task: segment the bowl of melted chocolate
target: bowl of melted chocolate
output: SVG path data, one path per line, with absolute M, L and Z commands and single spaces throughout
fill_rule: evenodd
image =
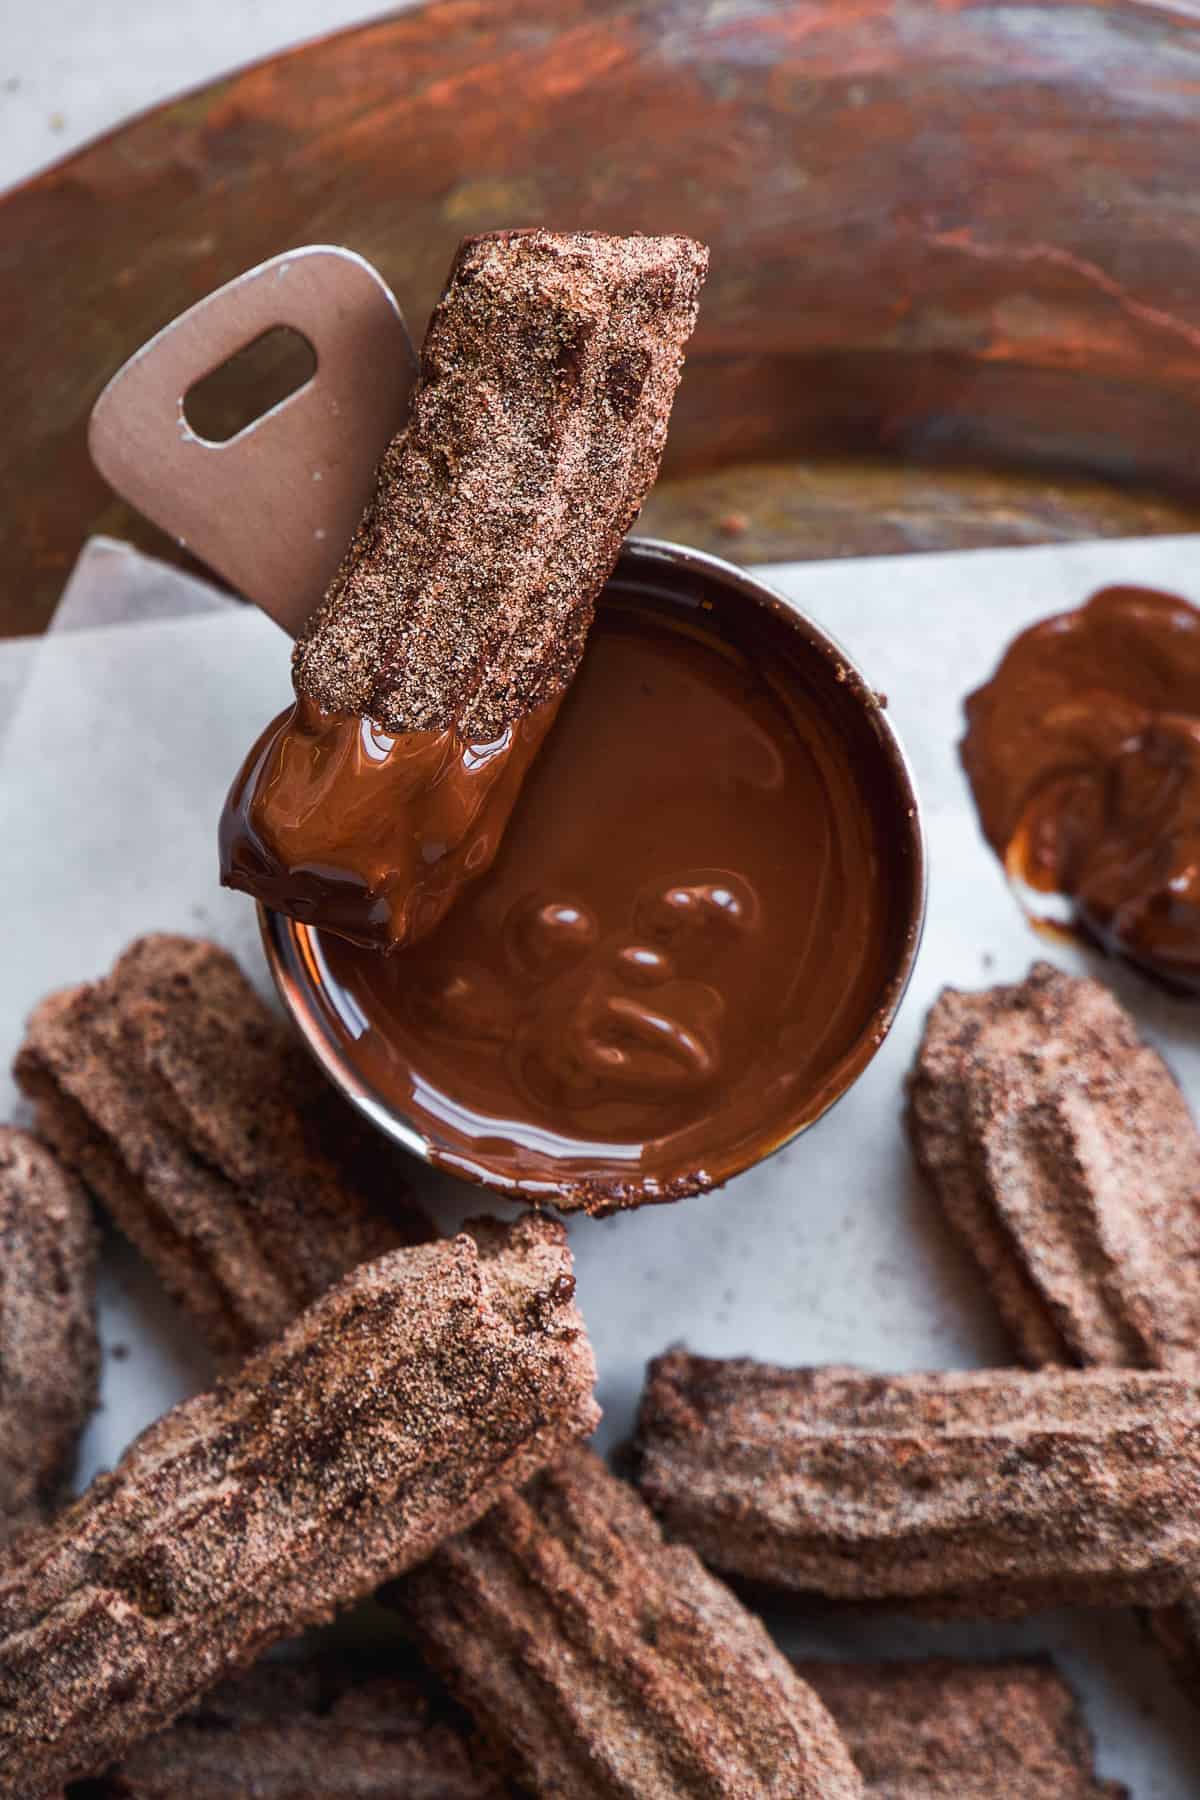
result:
M 721 1184 L 811 1127 L 856 1080 L 885 1039 L 913 967 L 924 913 L 925 863 L 917 800 L 904 755 L 879 698 L 833 640 L 764 584 L 722 560 L 661 542 L 629 540 L 602 594 L 582 662 L 529 769 L 498 849 L 478 847 L 479 874 L 430 933 L 390 954 L 263 907 L 265 947 L 286 1005 L 327 1074 L 379 1126 L 429 1162 L 509 1195 L 599 1213 L 693 1194 Z

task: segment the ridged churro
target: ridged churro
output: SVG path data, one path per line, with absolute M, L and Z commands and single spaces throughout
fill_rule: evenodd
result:
M 579 663 L 598 596 L 658 468 L 686 342 L 693 329 L 708 253 L 686 237 L 616 237 L 533 229 L 468 239 L 460 248 L 425 338 L 410 420 L 382 458 L 372 499 L 327 595 L 298 637 L 293 660 L 296 706 L 266 729 L 232 788 L 221 825 L 222 879 L 278 910 L 376 947 L 393 948 L 427 933 L 496 854 L 519 789 Z
M 509 1487 L 521 1484 L 595 1424 L 593 1356 L 572 1298 L 571 1260 L 561 1226 L 528 1214 L 509 1227 L 481 1220 L 452 1240 L 396 1251 L 355 1271 L 229 1381 L 172 1411 L 135 1441 L 120 1463 L 52 1524 L 20 1541 L 20 1554 L 0 1568 L 0 1794 L 34 1800 L 70 1778 L 99 1773 L 141 1737 L 164 1726 L 200 1694 L 276 1641 L 320 1620 L 427 1557 L 444 1537 L 468 1527 Z
M 788 1370 L 744 1360 L 714 1361 L 675 1350 L 652 1363 L 639 1419 L 640 1486 L 670 1533 L 697 1549 L 713 1566 L 746 1578 L 845 1599 L 897 1602 L 944 1614 L 1015 1615 L 1055 1604 L 1169 1603 L 1182 1595 L 1200 1558 L 1200 1384 L 1164 1374 L 1100 1370 L 1033 1373 L 1019 1370 L 884 1376 L 837 1368 Z
M 24 1526 L 40 1522 L 63 1499 L 81 1431 L 96 1404 L 99 1364 L 95 1317 L 95 1239 L 88 1199 L 79 1184 L 46 1147 L 24 1131 L 0 1126 L 0 1543 Z
M 908 1126 L 914 1149 L 946 1217 L 979 1266 L 1025 1358 L 1034 1365 L 1052 1362 L 1200 1371 L 1200 1139 L 1184 1098 L 1161 1056 L 1141 1039 L 1134 1022 L 1104 985 L 1037 964 L 1022 983 L 973 993 L 945 990 L 932 1009 L 909 1083 Z
M 218 1355 L 233 1359 L 265 1343 L 350 1269 L 386 1250 L 432 1237 L 434 1228 L 409 1196 L 393 1155 L 338 1097 L 282 1021 L 267 1008 L 228 954 L 211 942 L 154 934 L 132 943 L 105 979 L 51 995 L 35 1009 L 16 1061 L 16 1077 L 36 1106 L 40 1131 L 102 1201 Z
M 813 1686 L 837 1721 L 863 1778 L 870 1800 L 1129 1800 L 1125 1787 L 1096 1777 L 1092 1741 L 1073 1694 L 1048 1658 L 1029 1658 L 976 1662 L 938 1658 L 920 1661 L 852 1662 L 796 1661 L 797 1672 Z
M 334 1666 L 266 1662 L 210 1693 L 166 1731 L 142 1742 L 96 1785 L 95 1800 L 245 1800 L 437 1800 L 501 1800 L 507 1790 L 476 1752 L 470 1739 L 429 1696 L 429 1683 L 403 1674 L 369 1674 L 355 1681 L 340 1661 Z
M 718 1795 L 824 1800 L 860 1795 L 862 1786 L 836 1729 L 810 1688 L 798 1680 L 757 1619 L 684 1548 L 669 1545 L 635 1492 L 610 1474 L 594 1454 L 579 1448 L 540 1475 L 523 1492 L 506 1498 L 471 1530 L 448 1544 L 396 1589 L 428 1654 L 523 1784 L 539 1794 L 581 1800 L 659 1800 Z
M 1153 1367 L 1200 1373 L 1200 1137 L 1179 1087 L 1159 1054 L 1141 1040 L 1134 1022 L 1104 985 L 1037 964 L 1022 983 L 973 993 L 945 989 L 932 1009 L 909 1081 L 908 1128 L 915 1152 L 948 1221 L 975 1260 L 1024 1358 L 1031 1363 Z M 1152 1625 L 1184 1689 L 1200 1699 L 1200 1590 L 1194 1589 L 1174 1605 L 1152 1614 Z
M 624 237 L 536 230 L 499 232 L 462 243 L 426 335 L 410 420 L 382 461 L 372 502 L 329 592 L 296 643 L 295 686 L 323 709 L 365 715 L 392 734 L 455 726 L 467 737 L 493 741 L 515 720 L 563 690 L 579 659 L 595 599 L 658 468 L 685 344 L 693 329 L 708 253 L 687 237 Z

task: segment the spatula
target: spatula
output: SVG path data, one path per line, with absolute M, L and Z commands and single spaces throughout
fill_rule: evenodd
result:
M 403 422 L 416 373 L 416 360 L 400 308 L 380 276 L 362 257 L 343 248 L 310 245 L 275 257 L 229 282 L 182 314 L 125 363 L 100 394 L 90 419 L 89 444 L 95 465 L 116 491 L 293 635 L 318 603 L 355 529 L 384 448 Z M 189 390 L 244 347 L 281 325 L 305 337 L 315 354 L 316 369 L 307 382 L 223 443 L 200 437 L 184 415 Z

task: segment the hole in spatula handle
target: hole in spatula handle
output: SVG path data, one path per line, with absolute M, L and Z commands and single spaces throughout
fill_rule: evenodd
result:
M 395 300 L 377 273 L 355 253 L 328 246 L 305 246 L 274 257 L 199 300 L 127 361 L 112 377 L 93 408 L 88 432 L 93 461 L 114 489 L 289 632 L 294 633 L 320 601 L 361 518 L 382 453 L 403 422 L 417 364 Z
M 309 384 L 317 368 L 316 352 L 307 337 L 290 327 L 279 324 L 259 334 L 194 384 L 186 393 L 182 407 L 188 425 L 198 438 L 213 444 L 225 444 Z

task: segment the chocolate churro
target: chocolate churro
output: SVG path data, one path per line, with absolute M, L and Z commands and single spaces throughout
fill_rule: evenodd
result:
M 1031 1363 L 1077 1363 L 1200 1371 L 1200 1140 L 1183 1095 L 1158 1053 L 1141 1040 L 1133 1021 L 1103 984 L 1037 964 L 1023 983 L 972 994 L 946 989 L 932 1008 L 909 1084 L 908 1125 L 915 1152 L 949 1223 L 975 1258 L 1023 1355 Z
M 669 1546 L 640 1499 L 590 1452 L 578 1448 L 441 1550 L 396 1590 L 431 1658 L 509 1763 L 514 1777 L 539 1794 L 571 1796 L 571 1800 L 653 1800 L 694 1795 L 830 1800 L 862 1794 L 862 1785 L 830 1716 L 772 1643 L 763 1627 L 685 1548 Z
M 97 1785 L 96 1800 L 244 1800 L 409 1800 L 501 1800 L 507 1790 L 429 1693 L 430 1682 L 389 1674 L 349 1680 L 340 1663 L 335 1667 L 268 1662 L 214 1690 L 166 1731 L 142 1742 Z
M 95 1245 L 89 1205 L 81 1186 L 45 1146 L 25 1132 L 0 1126 L 0 1543 L 24 1526 L 39 1522 L 63 1499 L 80 1434 L 96 1403 L 99 1363 L 94 1307 Z
M 972 994 L 946 989 L 933 1007 L 909 1082 L 908 1126 L 914 1150 L 948 1221 L 975 1259 L 1024 1358 L 1031 1363 L 1155 1367 L 1195 1375 L 1200 1367 L 1200 1139 L 1184 1098 L 1161 1056 L 1139 1038 L 1135 1023 L 1101 982 L 1072 978 L 1040 963 L 1021 984 Z M 1152 1626 L 1185 1689 L 1200 1698 L 1200 1593 L 1194 1589 L 1173 1606 L 1153 1614 Z
M 834 1368 L 787 1370 L 745 1360 L 713 1361 L 675 1350 L 652 1363 L 639 1421 L 640 1484 L 669 1531 L 721 1569 L 755 1581 L 847 1599 L 916 1603 L 935 1614 L 1014 1615 L 1057 1604 L 1165 1603 L 1181 1597 L 1200 1558 L 1200 1383 L 1147 1372 L 1005 1370 L 890 1376 Z
M 296 685 L 325 711 L 351 711 L 396 734 L 456 724 L 467 735 L 492 741 L 515 719 L 564 689 L 582 649 L 594 600 L 655 474 L 708 259 L 703 248 L 685 237 L 622 237 L 537 230 L 501 232 L 463 242 L 428 328 L 410 422 L 384 458 L 372 503 L 329 593 L 296 644 Z
M 685 345 L 694 324 L 708 253 L 687 238 L 613 237 L 539 230 L 500 232 L 463 243 L 428 329 L 409 423 L 384 455 L 371 503 L 325 599 L 301 634 L 293 656 L 297 705 L 266 729 L 234 784 L 221 825 L 222 880 L 293 916 L 386 949 L 430 931 L 466 882 L 490 866 L 522 780 L 579 662 L 597 597 L 658 468 Z
M 219 1356 L 238 1357 L 266 1342 L 351 1268 L 389 1249 L 433 1236 L 431 1223 L 408 1197 L 394 1157 L 333 1091 L 284 1024 L 267 1009 L 226 952 L 202 940 L 156 934 L 138 940 L 119 958 L 108 978 L 51 995 L 34 1012 L 15 1066 L 17 1079 L 36 1105 L 40 1131 L 94 1191 Z
M 939 1659 L 910 1662 L 846 1662 L 796 1661 L 798 1671 L 815 1689 L 838 1723 L 864 1780 L 868 1800 L 1051 1800 L 1129 1800 L 1125 1787 L 1095 1775 L 1093 1744 L 1072 1692 L 1047 1658 L 974 1662 Z
M 0 1794 L 34 1800 L 70 1778 L 99 1773 L 141 1737 L 168 1724 L 191 1701 L 277 1640 L 317 1622 L 428 1556 L 444 1537 L 469 1527 L 508 1487 L 521 1484 L 596 1423 L 593 1356 L 574 1304 L 570 1256 L 561 1226 L 529 1214 L 508 1227 L 481 1220 L 450 1241 L 398 1250 L 352 1273 L 226 1383 L 174 1410 L 138 1438 L 117 1466 L 53 1523 L 24 1539 L 0 1574 Z

